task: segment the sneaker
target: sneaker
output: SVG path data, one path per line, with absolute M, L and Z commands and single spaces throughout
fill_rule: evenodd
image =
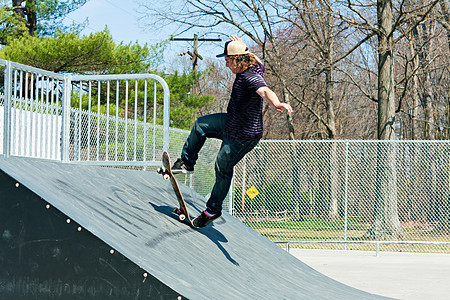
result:
M 218 214 L 211 214 L 204 210 L 201 214 L 200 216 L 196 217 L 193 221 L 193 226 L 196 228 L 202 228 L 206 226 L 216 219 L 220 217 L 221 215 L 220 211 Z
M 194 172 L 194 168 L 189 166 L 185 164 L 182 158 L 178 158 L 175 162 L 172 167 L 172 173 L 176 174 L 179 173 L 192 173 Z

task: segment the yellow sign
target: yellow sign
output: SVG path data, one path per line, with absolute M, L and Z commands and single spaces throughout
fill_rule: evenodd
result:
M 252 199 L 256 197 L 259 193 L 255 187 L 253 186 L 249 188 L 246 192 L 248 196 Z

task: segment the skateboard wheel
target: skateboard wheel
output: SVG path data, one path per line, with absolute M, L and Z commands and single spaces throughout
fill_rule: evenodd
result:
M 182 221 L 184 221 L 186 217 L 185 216 L 184 214 L 180 214 L 179 216 L 179 220 Z
M 167 180 L 166 181 L 170 179 L 170 176 L 168 174 L 164 174 L 163 178 L 165 179 L 163 180 Z
M 162 174 L 162 170 L 163 169 L 159 168 L 155 171 L 157 171 L 157 173 Z

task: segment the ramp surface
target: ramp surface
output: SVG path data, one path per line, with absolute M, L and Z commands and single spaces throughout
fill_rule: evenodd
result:
M 171 210 L 178 203 L 169 182 L 164 181 L 157 173 L 67 164 L 22 158 L 0 158 L 0 169 L 35 193 L 116 250 L 184 297 L 192 299 L 379 299 L 383 298 L 344 285 L 317 272 L 226 213 L 211 226 L 196 231 L 179 222 Z M 204 207 L 205 199 L 182 184 L 181 188 L 191 214 L 195 217 Z

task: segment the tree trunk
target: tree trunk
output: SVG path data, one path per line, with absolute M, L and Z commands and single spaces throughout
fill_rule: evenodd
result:
M 374 216 L 372 224 L 365 236 L 366 238 L 383 240 L 390 239 L 398 239 L 402 234 L 402 228 L 398 217 L 396 172 L 396 153 L 395 144 L 391 142 L 379 142 L 377 154 L 376 187 Z M 395 97 L 393 63 L 393 38 L 392 25 L 393 21 L 391 0 L 378 0 L 377 4 L 378 26 L 380 32 L 378 34 L 378 53 L 379 57 L 378 68 L 378 139 L 391 141 L 395 139 L 394 120 L 395 122 Z
M 328 196 L 330 200 L 329 207 L 329 216 L 330 220 L 337 220 L 339 217 L 339 190 L 340 186 L 339 181 L 340 175 L 339 177 L 338 160 L 338 150 L 337 143 L 333 141 L 330 143 L 329 160 L 328 185 L 328 191 L 329 195 Z
M 421 48 L 418 56 L 419 60 L 420 68 L 422 75 L 421 81 L 423 86 L 421 91 L 422 97 L 422 102 L 423 110 L 425 114 L 425 130 L 424 137 L 425 139 L 434 140 L 436 131 L 434 126 L 435 122 L 433 104 L 433 89 L 430 76 L 431 70 L 430 71 L 431 63 L 430 55 L 433 45 L 433 40 L 431 39 L 433 35 L 433 31 L 432 26 L 429 22 L 425 22 L 418 26 L 418 41 L 424 44 Z
M 28 31 L 30 36 L 33 36 L 37 29 L 37 23 L 36 4 L 36 0 L 31 0 L 33 1 L 27 1 L 26 3 L 27 23 Z
M 411 93 L 412 103 L 411 108 L 410 106 L 409 111 L 411 118 L 411 134 L 410 139 L 417 140 L 419 137 L 418 123 L 416 119 L 418 117 L 419 99 L 418 94 L 419 96 L 419 79 L 416 71 L 412 78 L 412 89 Z M 417 29 L 413 29 L 410 39 L 410 53 L 412 60 L 411 65 L 411 70 L 415 71 L 419 66 L 419 59 L 417 53 L 416 47 L 417 37 Z
M 21 6 L 22 0 L 12 0 L 12 6 L 14 10 L 14 11 L 20 18 L 24 20 L 25 16 L 25 14 L 24 7 Z
M 22 22 L 24 22 L 28 30 L 28 35 L 33 36 L 36 31 L 37 27 L 36 3 L 36 0 L 26 1 L 25 7 L 21 5 L 23 4 L 21 3 L 25 1 L 17 0 L 12 0 L 12 5 L 15 13 L 18 15 Z
M 326 176 L 327 180 L 326 186 L 328 187 L 327 193 L 328 191 L 327 199 L 329 199 L 328 208 L 329 209 L 328 216 L 330 220 L 337 220 L 339 216 L 339 205 L 338 200 L 339 192 L 338 171 L 339 173 L 337 155 L 337 144 L 333 142 L 329 145 L 328 160 L 328 169 L 329 171 Z M 333 93 L 334 89 L 333 76 L 333 70 L 331 66 L 325 72 L 326 78 L 326 85 L 325 98 L 327 114 L 328 132 L 328 139 L 334 139 L 336 135 L 336 123 L 334 109 L 334 102 Z M 331 53 L 332 45 L 330 45 L 329 60 L 331 63 Z
M 289 140 L 294 140 L 295 138 L 295 130 L 293 124 L 293 122 L 292 113 L 287 113 L 287 124 L 288 128 Z M 286 87 L 284 85 L 283 90 L 284 102 L 288 104 L 290 104 L 290 101 L 289 92 L 288 92 Z
M 447 4 L 447 0 L 442 0 L 441 2 L 440 0 L 441 11 L 443 18 L 445 22 L 445 27 L 447 34 L 447 39 L 449 48 L 450 50 L 450 15 Z
M 334 41 L 335 37 L 333 31 L 334 22 L 334 18 L 331 13 L 331 11 L 327 9 L 325 12 L 326 17 L 325 20 L 326 24 L 324 32 L 324 51 L 323 55 L 325 59 L 326 66 L 325 71 L 326 84 L 325 97 L 326 110 L 327 114 L 328 134 L 329 139 L 336 139 L 336 125 L 335 104 L 333 95 L 334 91 L 334 67 L 333 63 L 334 57 Z M 329 0 L 325 0 L 326 4 L 326 7 L 331 7 Z

